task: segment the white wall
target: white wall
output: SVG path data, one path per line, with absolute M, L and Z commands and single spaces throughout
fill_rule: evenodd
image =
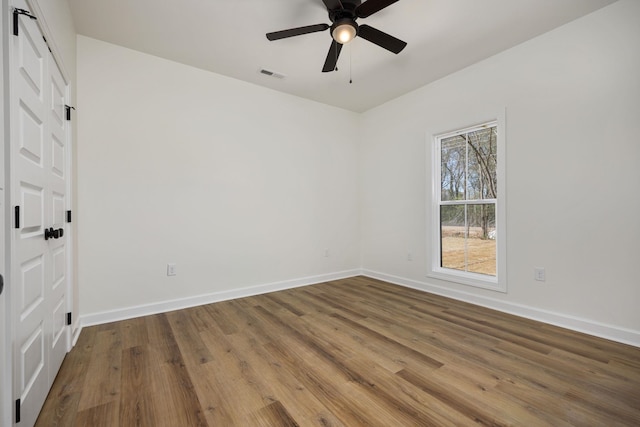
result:
M 210 294 L 226 294 L 241 288 L 322 277 L 359 267 L 357 184 L 357 116 L 350 112 L 326 106 L 78 35 L 78 199 L 80 310 L 86 318 L 115 310 L 126 316 L 139 307 Z M 177 276 L 166 275 L 166 263 L 177 263 Z
M 638 271 L 640 224 L 637 219 L 640 208 L 640 143 L 640 25 L 640 1 L 624 0 L 363 114 L 362 120 L 360 190 L 363 267 L 368 274 L 455 297 L 611 337 L 640 345 L 640 276 Z M 503 294 L 426 278 L 428 202 L 430 163 L 427 136 L 490 118 L 506 107 L 508 292 Z M 546 283 L 533 281 L 533 266 L 546 267 Z M 412 252 L 414 261 L 407 261 L 407 252 Z

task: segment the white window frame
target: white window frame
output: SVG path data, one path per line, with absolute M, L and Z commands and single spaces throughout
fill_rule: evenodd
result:
M 430 136 L 428 150 L 431 154 L 432 164 L 430 205 L 431 218 L 428 236 L 428 245 L 431 249 L 431 255 L 428 260 L 428 269 L 427 276 L 432 278 L 506 293 L 507 289 L 506 250 L 506 163 L 505 136 L 506 132 L 505 121 L 505 113 L 503 110 L 492 119 L 480 122 L 476 125 L 458 128 L 452 131 L 436 133 Z M 453 136 L 492 126 L 497 126 L 497 199 L 490 199 L 485 201 L 491 203 L 495 201 L 496 223 L 496 276 L 487 275 L 441 267 L 440 209 L 441 203 L 441 140 Z

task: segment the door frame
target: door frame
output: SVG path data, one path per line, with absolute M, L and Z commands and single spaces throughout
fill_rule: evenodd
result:
M 0 132 L 2 136 L 2 145 L 0 149 L 0 264 L 0 272 L 3 276 L 5 281 L 5 287 L 3 292 L 0 296 L 0 425 L 11 425 L 12 421 L 11 403 L 13 386 L 12 369 L 12 349 L 10 344 L 11 330 L 9 307 L 10 297 L 6 267 L 9 263 L 8 255 L 9 251 L 9 243 L 6 238 L 9 234 L 7 233 L 5 217 L 9 214 L 8 207 L 9 194 L 5 190 L 6 177 L 8 173 L 8 156 L 9 144 L 7 143 L 9 136 L 8 113 L 8 91 L 9 87 L 8 73 L 8 28 L 9 22 L 8 1 L 2 0 L 0 6 L 0 52 L 3 58 L 0 64 L 0 91 L 3 101 L 0 105 Z

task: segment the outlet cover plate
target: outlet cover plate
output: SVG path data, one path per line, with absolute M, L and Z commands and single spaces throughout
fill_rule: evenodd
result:
M 176 264 L 172 263 L 168 263 L 170 264 L 167 264 L 167 276 L 175 276 L 177 273 L 176 268 Z

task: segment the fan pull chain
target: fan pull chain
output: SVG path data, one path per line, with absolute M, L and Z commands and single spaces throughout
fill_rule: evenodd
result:
M 352 84 L 352 57 L 353 43 L 350 43 L 349 48 L 349 55 L 350 59 L 348 60 L 350 61 L 349 66 L 349 70 L 350 78 L 349 83 Z

